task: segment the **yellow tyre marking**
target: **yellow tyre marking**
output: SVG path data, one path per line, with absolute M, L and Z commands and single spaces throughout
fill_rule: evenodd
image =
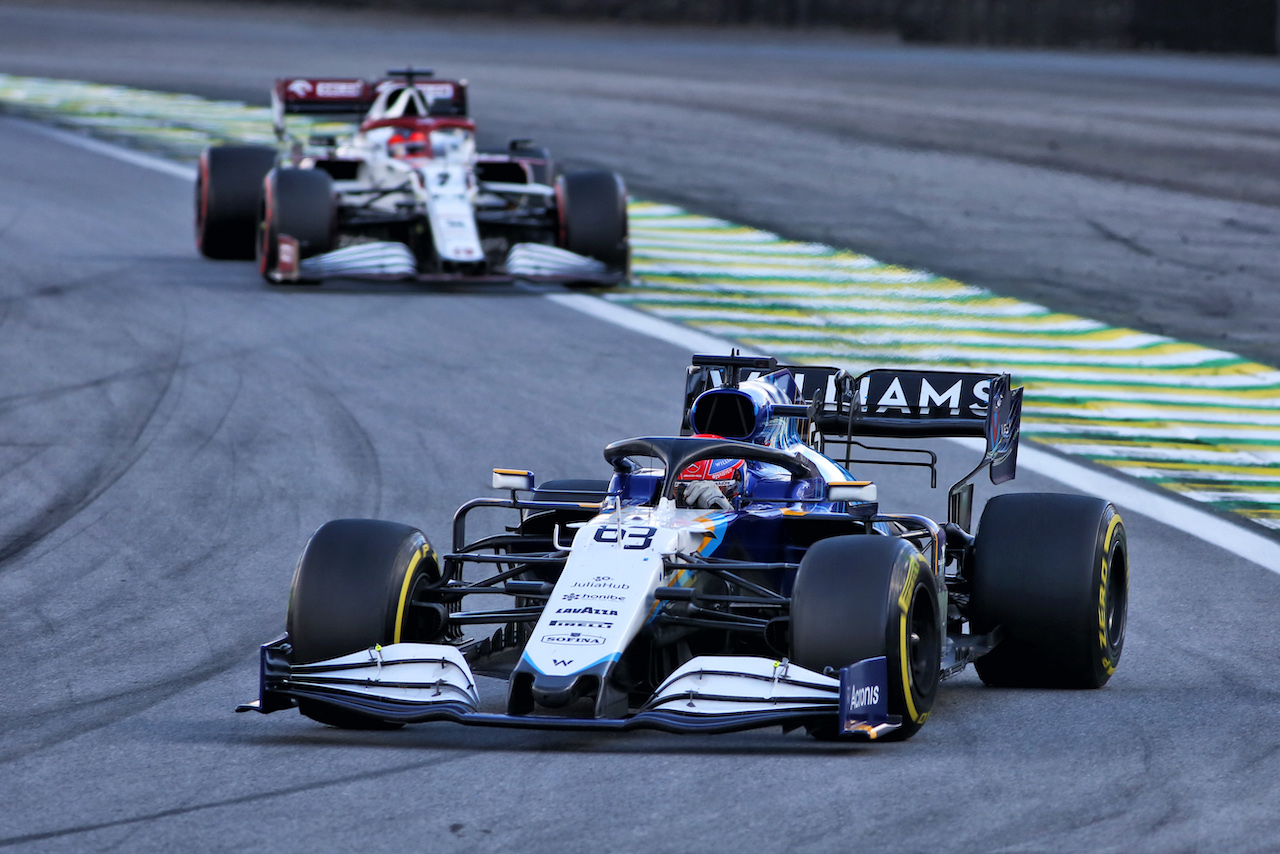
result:
M 418 564 L 431 547 L 427 544 L 423 544 L 415 553 L 411 559 L 405 572 L 398 604 L 396 619 L 392 642 L 399 643 L 401 639 L 403 619 L 414 572 Z
M 1117 665 L 1108 654 L 1108 643 L 1106 617 L 1106 595 L 1109 588 L 1110 556 L 1116 528 L 1121 522 L 1121 516 L 1113 510 L 1113 516 L 1110 522 L 1104 539 L 1098 607 L 1099 633 L 1100 650 L 1103 657 L 1102 663 L 1108 675 L 1113 675 Z
M 913 722 L 920 722 L 913 702 L 908 667 L 908 658 L 907 643 L 908 637 L 907 614 L 903 612 L 900 618 L 900 656 L 904 694 L 908 715 Z
M 919 572 L 919 562 L 913 554 L 903 589 L 898 601 L 900 608 L 900 660 L 903 691 L 908 715 L 913 722 L 922 722 L 913 703 L 908 661 L 908 650 L 909 628 L 907 621 L 909 607 Z

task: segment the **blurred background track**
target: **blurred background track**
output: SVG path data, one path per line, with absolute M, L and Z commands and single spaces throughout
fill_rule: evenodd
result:
M 903 46 L 828 30 L 802 32 L 664 28 L 439 17 L 379 10 L 184 3 L 0 5 L 0 71 L 114 83 L 265 104 L 271 79 L 288 74 L 372 75 L 410 60 L 471 79 L 473 111 L 489 144 L 503 144 L 508 136 L 533 136 L 571 164 L 607 166 L 623 173 L 635 192 L 782 234 L 857 249 L 887 262 L 925 269 L 1053 308 L 1235 352 L 1268 364 L 1280 364 L 1280 289 L 1273 287 L 1280 216 L 1280 66 L 1272 59 Z

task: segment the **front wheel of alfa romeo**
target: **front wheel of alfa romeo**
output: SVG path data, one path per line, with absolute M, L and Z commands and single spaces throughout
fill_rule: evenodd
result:
M 328 173 L 318 169 L 277 168 L 269 172 L 263 180 L 256 255 L 260 274 L 269 282 L 276 283 L 275 275 L 281 267 L 280 236 L 289 236 L 297 242 L 297 257 L 291 261 L 300 267 L 302 260 L 328 251 L 333 247 L 336 217 L 332 180 Z

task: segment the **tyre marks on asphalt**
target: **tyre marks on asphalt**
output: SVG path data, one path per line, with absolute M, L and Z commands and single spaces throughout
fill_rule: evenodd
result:
M 605 294 L 604 298 L 797 362 L 837 364 L 853 371 L 889 364 L 911 367 L 1008 370 L 1027 387 L 1023 432 L 1037 441 L 1270 528 L 1280 531 L 1280 371 L 1224 352 L 1048 309 L 925 272 L 884 264 L 866 256 L 820 244 L 784 240 L 777 235 L 664 205 L 636 202 L 631 209 L 636 286 Z M 0 102 L 12 110 L 189 157 L 211 142 L 272 142 L 269 111 L 240 104 L 112 86 L 0 75 Z

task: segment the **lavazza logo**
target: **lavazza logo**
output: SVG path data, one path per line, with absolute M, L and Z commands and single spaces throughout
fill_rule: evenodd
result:
M 563 595 L 563 600 L 568 601 L 579 600 L 577 599 L 619 602 L 625 601 L 627 597 L 610 594 L 584 594 L 573 592 Z
M 561 614 L 591 615 L 602 616 L 617 616 L 618 612 L 615 610 L 599 608 L 593 608 L 589 606 L 575 608 L 559 608 L 556 613 Z

